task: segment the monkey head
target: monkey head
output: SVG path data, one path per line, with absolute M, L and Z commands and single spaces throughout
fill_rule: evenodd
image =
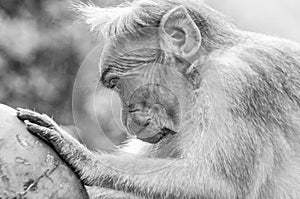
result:
M 179 6 L 162 15 L 159 21 L 159 27 L 153 25 L 153 27 L 144 27 L 137 29 L 133 33 L 125 28 L 113 37 L 108 39 L 101 57 L 101 81 L 105 87 L 115 90 L 119 95 L 123 103 L 122 120 L 129 133 L 135 135 L 137 138 L 150 143 L 156 143 L 170 134 L 173 135 L 180 130 L 180 122 L 183 114 L 189 110 L 195 85 L 187 76 L 186 72 L 189 71 L 200 51 L 201 39 L 200 31 L 188 13 L 185 7 Z M 115 27 L 111 26 L 110 29 L 118 33 L 119 26 Z

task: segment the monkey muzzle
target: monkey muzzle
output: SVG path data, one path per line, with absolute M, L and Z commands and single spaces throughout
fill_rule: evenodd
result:
M 139 139 L 146 142 L 153 144 L 157 143 L 169 135 L 176 135 L 176 128 L 179 124 L 180 118 L 180 112 L 179 103 L 175 95 L 171 93 L 169 89 L 157 84 L 149 84 L 135 90 L 131 96 L 129 101 L 129 105 L 124 107 L 122 113 L 123 122 L 127 129 L 130 134 L 135 135 Z
M 161 105 L 155 104 L 155 105 L 143 107 L 141 109 L 137 108 L 129 109 L 129 116 L 127 119 L 127 127 L 131 133 L 133 133 L 139 139 L 146 142 L 154 144 L 157 143 L 165 137 L 169 135 L 174 135 L 177 133 L 173 130 L 174 126 L 172 121 L 166 114 L 164 109 Z M 140 104 L 131 104 L 131 107 L 135 107 L 140 106 Z

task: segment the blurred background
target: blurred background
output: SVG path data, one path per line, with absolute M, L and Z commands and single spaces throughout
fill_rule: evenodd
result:
M 86 25 L 76 22 L 76 15 L 68 8 L 70 3 L 66 0 L 0 0 L 0 102 L 13 107 L 20 107 L 29 108 L 53 116 L 56 121 L 61 124 L 74 136 L 92 149 L 99 149 L 109 150 L 114 144 L 118 144 L 124 140 L 126 136 L 118 119 L 119 115 L 119 99 L 112 93 L 96 87 L 98 81 L 97 76 L 97 66 L 101 50 L 101 41 L 96 34 L 90 33 Z M 300 42 L 300 0 L 263 0 L 206 0 L 210 5 L 227 15 L 240 27 L 245 30 L 264 33 L 286 38 Z M 124 0 L 92 0 L 96 5 L 106 6 L 120 3 Z M 74 127 L 75 123 L 78 128 Z

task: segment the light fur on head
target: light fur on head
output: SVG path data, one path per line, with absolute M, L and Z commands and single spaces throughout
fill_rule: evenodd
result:
M 141 19 L 142 17 L 146 18 L 147 13 L 142 12 L 138 4 L 126 2 L 121 4 L 117 6 L 109 7 L 102 8 L 97 6 L 92 2 L 84 3 L 80 1 L 76 1 L 72 3 L 72 9 L 78 13 L 82 20 L 90 26 L 91 30 L 102 34 L 104 37 L 120 35 L 126 31 L 133 32 L 135 29 L 132 24 L 148 25 Z

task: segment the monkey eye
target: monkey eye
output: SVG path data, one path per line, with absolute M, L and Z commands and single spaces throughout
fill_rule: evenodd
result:
M 120 79 L 119 77 L 114 77 L 110 78 L 108 82 L 109 88 L 111 88 L 111 89 L 115 88 L 117 84 Z

